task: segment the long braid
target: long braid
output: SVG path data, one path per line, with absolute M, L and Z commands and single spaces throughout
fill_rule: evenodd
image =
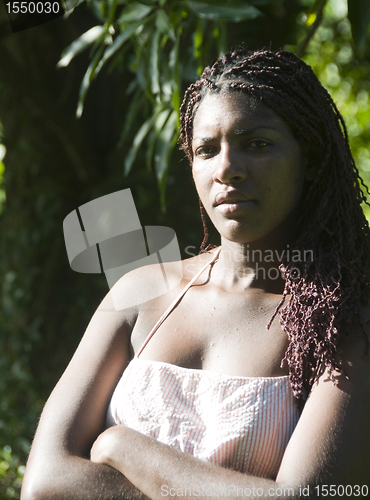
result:
M 267 327 L 280 314 L 280 322 L 290 341 L 282 363 L 288 363 L 291 386 L 296 397 L 301 397 L 304 384 L 311 384 L 322 368 L 327 368 L 334 382 L 333 370 L 344 372 L 336 356 L 339 335 L 349 335 L 347 325 L 351 322 L 358 322 L 360 307 L 368 303 L 370 296 L 370 230 L 361 208 L 361 203 L 367 203 L 366 188 L 351 155 L 345 123 L 330 95 L 321 85 L 310 67 L 293 54 L 285 51 L 262 51 L 252 52 L 242 49 L 225 55 L 212 66 L 205 69 L 200 79 L 186 91 L 180 111 L 180 119 L 182 147 L 192 163 L 192 144 L 193 122 L 197 107 L 206 94 L 213 92 L 242 92 L 255 97 L 278 113 L 291 127 L 293 132 L 308 148 L 308 161 L 317 167 L 317 173 L 309 186 L 301 203 L 300 234 L 293 247 L 301 252 L 312 250 L 314 257 L 303 262 L 282 262 L 285 278 L 283 297 Z
M 207 224 L 206 219 L 206 212 L 200 198 L 199 199 L 199 205 L 202 223 L 203 227 L 204 237 L 202 242 L 200 248 L 201 253 L 205 252 L 211 249 L 216 247 L 217 246 L 213 244 L 209 244 L 206 246 L 209 236 Z

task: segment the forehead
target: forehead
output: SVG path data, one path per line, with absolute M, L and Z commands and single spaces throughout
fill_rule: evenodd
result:
M 271 126 L 283 131 L 290 129 L 286 121 L 272 109 L 268 106 L 254 97 L 244 93 L 236 91 L 222 91 L 219 93 L 210 92 L 202 99 L 195 113 L 193 124 L 193 138 L 195 139 L 199 133 L 211 132 L 217 129 L 224 129 L 235 130 L 261 126 Z

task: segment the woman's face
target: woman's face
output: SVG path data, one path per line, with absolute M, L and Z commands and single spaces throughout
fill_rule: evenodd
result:
M 300 201 L 306 173 L 306 159 L 298 142 L 285 121 L 269 107 L 240 92 L 223 92 L 219 94 L 209 93 L 202 100 L 195 114 L 193 126 L 193 175 L 199 196 L 214 225 L 223 237 L 231 241 L 246 243 L 256 241 L 268 235 L 281 224 L 290 225 Z

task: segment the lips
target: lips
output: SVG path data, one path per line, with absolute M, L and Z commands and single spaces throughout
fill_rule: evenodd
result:
M 232 213 L 236 212 L 254 204 L 256 202 L 252 198 L 245 195 L 238 191 L 231 191 L 227 192 L 220 192 L 216 194 L 214 202 L 214 206 L 220 211 L 225 214 Z

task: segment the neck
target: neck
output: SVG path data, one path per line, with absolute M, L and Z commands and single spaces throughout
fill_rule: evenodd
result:
M 279 266 L 285 259 L 291 260 L 294 252 L 298 252 L 292 250 L 292 243 L 295 239 L 292 234 L 283 234 L 285 233 L 277 230 L 276 234 L 270 234 L 262 239 L 253 242 L 243 243 L 229 241 L 224 238 L 221 239 L 221 252 L 219 257 L 218 276 L 226 288 L 245 289 L 250 288 L 261 289 L 267 292 L 280 294 L 283 292 L 285 283 Z

